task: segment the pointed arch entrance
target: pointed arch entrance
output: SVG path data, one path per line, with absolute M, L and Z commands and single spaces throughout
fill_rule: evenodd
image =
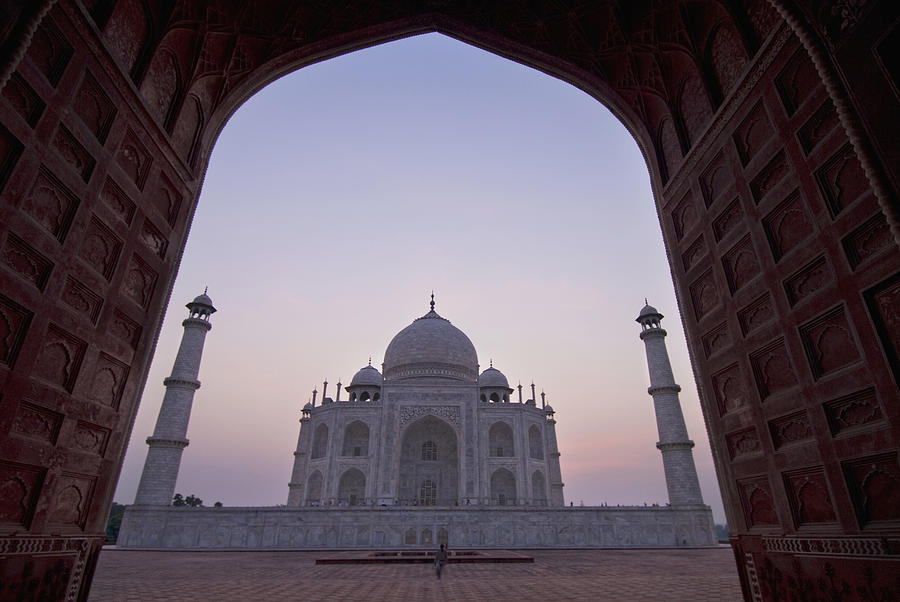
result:
M 20 494 L 4 511 L 9 526 L 0 535 L 13 548 L 36 537 L 84 550 L 80 566 L 94 566 L 115 480 L 214 141 L 229 115 L 256 90 L 290 70 L 362 47 L 426 31 L 441 32 L 552 74 L 602 100 L 626 125 L 646 156 L 746 596 L 774 596 L 776 575 L 800 591 L 828 572 L 850 591 L 882 587 L 895 571 L 889 553 L 900 539 L 894 490 L 874 485 L 900 477 L 898 375 L 900 371 L 900 262 L 897 202 L 900 84 L 895 63 L 897 4 L 874 0 L 834 12 L 808 1 L 748 0 L 729 2 L 588 3 L 573 9 L 550 3 L 512 3 L 501 12 L 479 3 L 353 3 L 313 5 L 232 3 L 209 9 L 200 2 L 58 0 L 12 9 L 0 34 L 3 109 L 0 113 L 0 253 L 4 259 L 0 305 L 6 330 L 0 350 L 3 425 L 50 424 L 49 434 L 3 431 L 0 478 Z M 72 573 L 73 591 L 87 592 L 83 573 Z M 853 550 L 837 558 L 797 550 Z
M 457 434 L 449 424 L 442 420 L 433 416 L 426 416 L 408 425 L 402 436 L 398 472 L 398 495 L 401 504 L 435 506 L 452 506 L 459 502 L 459 454 Z

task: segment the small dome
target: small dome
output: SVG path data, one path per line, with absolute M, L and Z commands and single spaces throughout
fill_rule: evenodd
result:
M 495 387 L 499 388 L 510 389 L 507 379 L 504 374 L 495 368 L 491 367 L 483 371 L 479 377 L 478 381 L 479 387 Z
M 552 414 L 555 412 L 554 411 L 551 405 L 549 405 L 549 404 L 545 406 L 544 410 L 546 414 Z
M 383 378 L 381 374 L 377 369 L 370 365 L 368 365 L 359 370 L 353 377 L 350 384 L 347 388 L 358 386 L 382 386 Z
M 206 308 L 206 311 L 200 310 L 200 313 L 211 314 L 217 311 L 212 302 L 211 298 L 207 294 L 206 288 L 203 293 L 194 298 L 194 300 L 186 305 L 187 308 L 193 312 L 198 305 Z
M 313 406 L 311 402 L 308 402 L 304 405 L 303 410 L 305 411 L 309 411 L 313 409 Z
M 416 320 L 397 334 L 388 346 L 384 356 L 384 378 L 391 381 L 422 377 L 435 378 L 445 378 L 475 382 L 478 377 L 478 363 L 476 351 L 471 341 L 464 333 L 438 314 L 433 309 L 424 316 Z
M 663 317 L 655 307 L 649 305 L 645 299 L 645 306 L 641 310 L 636 320 L 637 322 L 641 322 L 644 319 L 650 317 L 657 317 L 661 319 Z

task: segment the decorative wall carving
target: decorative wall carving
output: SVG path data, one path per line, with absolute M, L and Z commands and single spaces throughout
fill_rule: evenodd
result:
M 71 276 L 67 276 L 61 297 L 64 303 L 89 320 L 91 324 L 96 324 L 99 317 L 103 301 L 101 297 L 94 293 L 90 288 Z
M 116 338 L 126 343 L 133 349 L 135 349 L 140 338 L 142 328 L 136 321 L 131 319 L 118 308 L 114 310 L 112 319 L 109 325 L 109 333 Z
M 832 132 L 840 126 L 839 119 L 831 99 L 826 99 L 821 106 L 806 122 L 798 131 L 797 137 L 804 151 L 808 155 L 814 149 Z
M 707 250 L 704 241 L 703 235 L 700 235 L 682 255 L 682 262 L 686 272 L 688 271 L 699 262 L 701 258 L 707 254 Z
M 34 128 L 43 112 L 45 104 L 40 97 L 18 72 L 14 72 L 7 83 L 2 90 L 2 95 L 29 126 Z
M 147 248 L 161 259 L 164 259 L 168 243 L 167 239 L 163 235 L 149 220 L 145 218 L 140 232 L 139 239 Z
M 64 240 L 79 203 L 77 197 L 66 188 L 45 166 L 41 166 L 37 176 L 23 204 L 23 210 L 61 242 Z
M 100 142 L 104 143 L 117 112 L 113 103 L 89 70 L 85 70 L 83 78 L 77 92 L 73 106 L 75 112 Z
M 715 235 L 717 241 L 721 241 L 732 233 L 737 231 L 744 222 L 745 218 L 739 197 L 737 198 L 713 221 L 713 228 Z
M 35 32 L 27 51 L 26 55 L 53 86 L 57 84 L 73 53 L 71 46 L 50 17 L 45 17 Z
M 121 220 L 129 226 L 136 210 L 136 206 L 112 179 L 107 178 L 100 194 L 100 198 L 107 207 Z
M 823 197 L 833 216 L 837 216 L 840 212 L 870 190 L 865 174 L 851 145 L 848 143 L 826 162 L 815 174 Z
M 202 106 L 199 99 L 193 95 L 188 95 L 182 106 L 181 111 L 173 131 L 172 139 L 175 147 L 184 161 L 190 165 L 194 164 L 196 145 L 201 133 L 204 121 Z
M 724 350 L 730 347 L 732 343 L 730 334 L 727 327 L 727 323 L 724 322 L 719 325 L 703 336 L 702 340 L 704 353 L 707 358 L 711 357 Z
M 166 125 L 173 109 L 173 105 L 180 91 L 181 83 L 177 61 L 172 51 L 167 48 L 158 49 L 154 56 L 141 86 L 141 92 L 145 99 L 147 105 L 161 125 Z
M 779 183 L 792 172 L 783 151 L 780 151 L 749 183 L 754 200 L 759 204 L 767 194 L 773 190 Z
M 856 229 L 844 239 L 843 244 L 849 263 L 854 270 L 862 263 L 887 251 L 895 248 L 894 242 L 884 214 L 879 212 Z
M 853 363 L 859 360 L 860 355 L 844 311 L 844 307 L 838 307 L 800 327 L 801 335 L 813 375 L 818 379 L 831 372 Z
M 743 334 L 746 335 L 773 321 L 776 316 L 770 293 L 766 293 L 742 309 L 738 311 L 738 318 Z
M 150 23 L 143 4 L 140 0 L 120 0 L 116 4 L 104 31 L 104 38 L 111 53 L 126 73 L 132 73 L 141 54 L 150 32 Z
M 28 528 L 31 522 L 40 490 L 44 481 L 45 468 L 12 462 L 0 461 L 0 524 L 17 525 Z
M 106 354 L 101 352 L 97 361 L 89 397 L 93 401 L 117 409 L 128 374 L 128 366 Z
M 739 290 L 760 274 L 759 264 L 749 236 L 743 239 L 723 256 L 722 261 L 728 283 L 732 294 Z
M 747 402 L 746 389 L 743 385 L 739 367 L 734 364 L 714 374 L 711 378 L 714 392 L 719 409 L 720 414 L 725 414 L 729 412 L 735 411 L 744 406 Z
M 12 428 L 15 433 L 52 444 L 55 444 L 63 418 L 59 413 L 32 403 L 21 401 L 18 406 Z
M 4 295 L 0 294 L 0 363 L 9 367 L 13 367 L 22 343 L 30 325 L 33 313 Z
M 164 173 L 160 173 L 159 182 L 159 186 L 157 194 L 153 197 L 161 213 L 169 225 L 174 225 L 177 219 L 182 200 L 182 195 L 176 189 L 169 178 Z
M 719 294 L 711 271 L 707 271 L 690 286 L 691 295 L 695 316 L 698 321 L 706 315 L 715 307 L 720 303 Z
M 803 410 L 773 420 L 769 422 L 769 430 L 776 450 L 780 449 L 786 445 L 810 440 L 814 437 L 814 432 L 810 426 L 807 412 Z
M 672 220 L 676 235 L 679 239 L 695 225 L 698 221 L 699 217 L 693 200 L 688 193 L 672 211 Z
M 773 138 L 773 130 L 765 108 L 762 102 L 758 102 L 736 130 L 733 137 L 740 158 L 743 165 L 747 164 L 767 142 Z
M 813 96 L 812 92 L 821 87 L 821 81 L 817 74 L 808 53 L 801 47 L 795 53 L 776 78 L 775 83 L 783 104 L 789 115 L 794 113 L 808 97 Z
M 834 274 L 824 255 L 820 256 L 805 266 L 801 270 L 784 281 L 784 286 L 788 300 L 792 306 L 826 288 L 834 279 Z
M 896 452 L 892 452 L 850 461 L 843 464 L 845 476 L 849 487 L 859 523 L 862 527 L 877 526 L 881 524 L 896 524 L 900 519 L 900 469 Z
M 55 481 L 55 496 L 48 515 L 48 522 L 54 524 L 76 526 L 83 530 L 87 513 L 93 493 L 95 479 L 89 476 L 70 473 L 63 473 Z
M 54 147 L 63 158 L 85 182 L 89 181 L 91 175 L 96 163 L 94 159 L 69 130 L 64 125 L 60 124 L 57 129 L 53 142 Z
M 857 430 L 874 427 L 884 424 L 884 416 L 874 388 L 869 388 L 853 394 L 825 402 L 823 407 L 833 436 L 843 435 Z
M 710 163 L 710 164 L 700 176 L 700 183 L 706 205 L 708 207 L 733 186 L 733 175 L 725 155 L 721 151 Z
M 75 448 L 81 451 L 97 455 L 102 457 L 105 453 L 110 434 L 110 430 L 84 421 L 79 420 L 76 425 L 72 437 L 72 442 Z
M 53 266 L 52 262 L 14 234 L 9 233 L 3 248 L 3 263 L 20 277 L 36 286 L 39 290 L 43 290 Z
M 748 528 L 780 524 L 778 517 L 773 503 L 768 480 L 764 475 L 741 480 L 737 482 L 745 520 Z
M 23 146 L 7 129 L 0 125 L 0 190 L 2 190 L 5 183 L 17 162 L 23 150 Z
M 797 385 L 797 378 L 790 361 L 790 357 L 785 345 L 784 339 L 780 339 L 755 352 L 750 355 L 750 360 L 761 400 L 765 400 L 771 396 L 792 389 Z
M 799 192 L 795 190 L 789 197 L 763 218 L 763 226 L 774 258 L 777 262 L 785 255 L 805 241 L 815 231 L 806 206 Z
M 150 155 L 135 132 L 129 127 L 127 132 L 120 146 L 116 155 L 116 161 L 136 184 L 139 189 L 143 189 L 144 184 L 150 167 L 151 159 Z
M 882 283 L 865 293 L 870 313 L 874 321 L 886 355 L 893 370 L 896 381 L 900 384 L 900 277 L 896 276 Z
M 829 489 L 823 468 L 819 467 L 789 472 L 784 474 L 785 489 L 787 491 L 795 526 L 799 527 L 815 523 L 836 523 L 837 521 Z
M 154 290 L 158 275 L 146 262 L 136 255 L 133 255 L 126 269 L 125 275 L 122 286 L 123 293 L 141 307 L 146 308 L 151 300 Z
M 87 345 L 85 342 L 51 323 L 42 339 L 42 347 L 34 371 L 35 376 L 51 384 L 62 388 L 71 393 L 74 387 L 81 365 Z
M 749 427 L 726 435 L 726 444 L 731 460 L 745 456 L 754 456 L 762 453 L 762 448 L 758 433 L 755 427 Z
M 79 251 L 79 256 L 108 281 L 112 278 L 123 244 L 121 240 L 94 214 L 91 219 L 84 237 L 84 241 Z
M 460 408 L 457 406 L 401 406 L 399 413 L 399 426 L 402 428 L 407 424 L 412 422 L 424 416 L 431 415 L 435 416 L 449 423 L 458 429 L 460 426 Z

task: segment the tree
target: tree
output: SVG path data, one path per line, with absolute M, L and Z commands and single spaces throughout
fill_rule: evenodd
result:
M 116 543 L 121 524 L 124 512 L 127 506 L 113 502 L 110 512 L 106 530 L 106 534 L 105 543 Z
M 190 507 L 202 507 L 202 500 L 192 494 L 185 498 L 185 504 Z
M 182 507 L 186 505 L 185 501 L 181 493 L 176 493 L 173 498 L 173 506 L 180 507 Z
M 216 501 L 214 504 L 215 509 L 216 508 L 220 508 L 224 506 L 223 505 L 220 501 Z

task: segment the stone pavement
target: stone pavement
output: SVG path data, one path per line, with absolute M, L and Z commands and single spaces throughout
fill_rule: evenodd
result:
M 330 600 L 351 601 L 406 600 L 490 601 L 539 599 L 554 602 L 566 600 L 673 600 L 741 600 L 741 593 L 733 554 L 729 545 L 711 549 L 675 550 L 528 550 L 535 559 L 535 564 L 450 564 L 441 581 L 436 580 L 431 565 L 315 565 L 315 558 L 328 552 L 155 552 L 106 549 L 101 553 L 88 602 L 171 601 L 206 601 Z

